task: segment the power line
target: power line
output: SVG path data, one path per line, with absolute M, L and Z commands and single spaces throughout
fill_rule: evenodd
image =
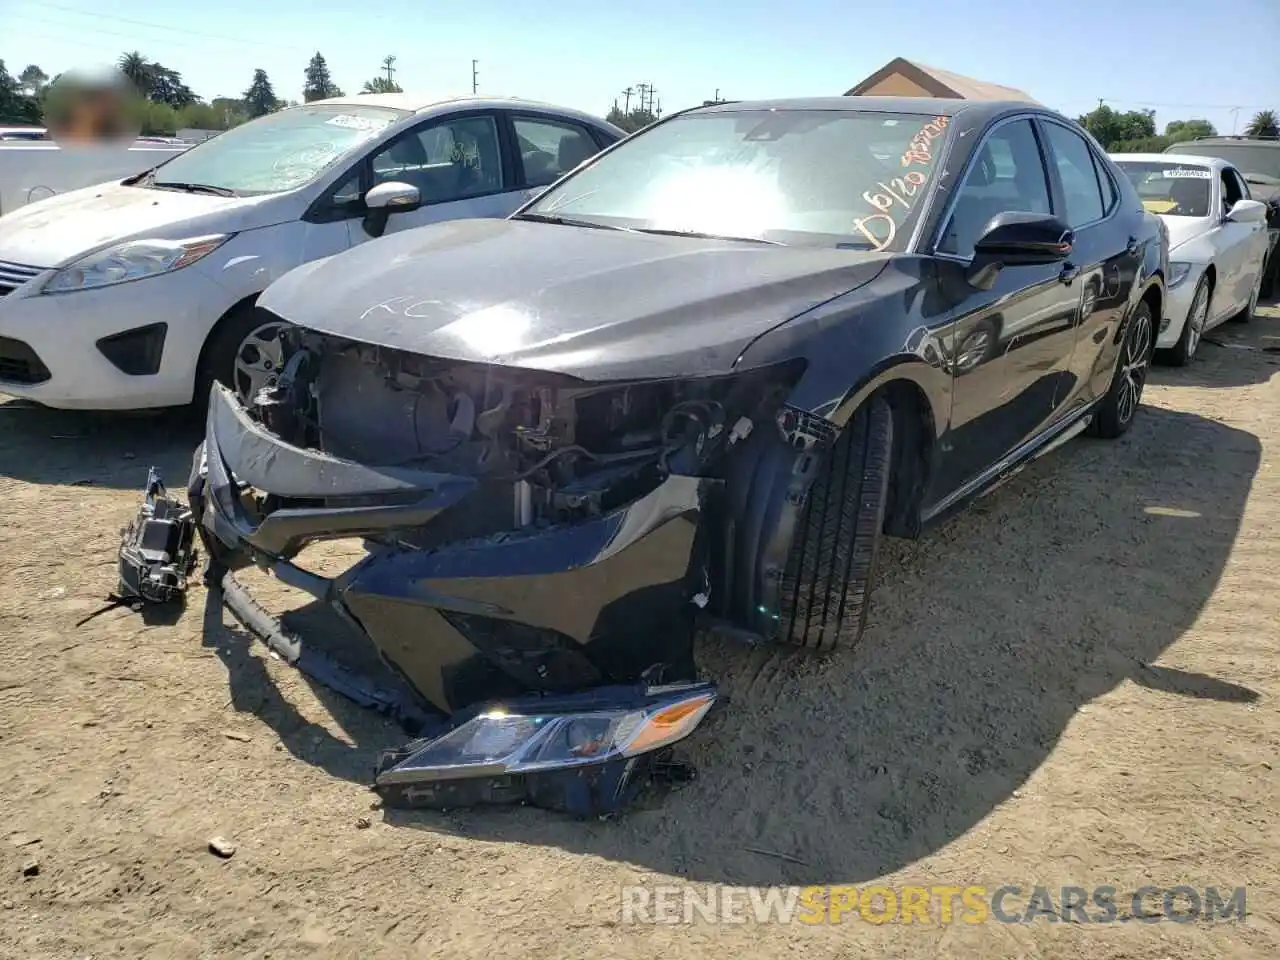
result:
M 312 48 L 272 41 L 260 41 L 182 28 L 154 22 L 123 17 L 112 14 L 104 14 L 49 2 L 43 2 L 40 9 L 54 9 L 82 16 L 145 27 L 151 29 L 160 30 L 209 39 L 213 39 L 238 44 L 250 44 L 300 50 L 308 50 Z M 59 21 L 49 21 L 55 24 Z M 22 14 L 25 18 L 30 15 Z

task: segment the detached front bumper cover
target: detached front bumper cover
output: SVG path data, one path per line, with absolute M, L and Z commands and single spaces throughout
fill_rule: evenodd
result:
M 392 715 L 417 739 L 381 758 L 373 785 L 388 806 L 443 808 L 485 803 L 526 803 L 583 817 L 620 811 L 650 780 L 687 778 L 692 771 L 670 759 L 670 746 L 692 734 L 718 697 L 714 684 L 695 682 L 691 635 L 706 574 L 697 521 L 707 480 L 673 475 L 650 493 L 625 506 L 583 521 L 418 550 L 378 546 L 352 568 L 332 579 L 314 575 L 291 560 L 311 540 L 376 534 L 427 523 L 445 510 L 463 509 L 476 484 L 471 478 L 406 469 L 373 467 L 288 444 L 261 427 L 224 391 L 214 390 L 205 443 L 197 450 L 188 492 L 210 560 L 209 582 L 240 621 L 287 662 L 360 704 Z M 253 603 L 231 572 L 253 563 L 322 601 L 374 648 L 390 672 L 378 678 L 310 645 Z M 257 513 L 240 498 L 245 485 L 270 488 L 281 501 L 268 515 Z

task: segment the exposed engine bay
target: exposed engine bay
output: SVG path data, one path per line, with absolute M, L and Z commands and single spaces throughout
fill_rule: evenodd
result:
M 294 327 L 285 333 L 285 361 L 277 377 L 246 404 L 219 385 L 211 394 L 205 442 L 197 452 L 187 493 L 211 564 L 206 580 L 237 618 L 286 661 L 355 701 L 394 716 L 416 740 L 383 759 L 374 784 L 388 803 L 525 802 L 582 813 L 611 812 L 635 794 L 638 780 L 673 773 L 669 746 L 690 734 L 718 697 L 714 686 L 697 678 L 692 637 L 726 578 L 714 569 L 728 542 L 708 529 L 738 454 L 762 439 L 785 453 L 793 444 L 781 404 L 803 367 L 790 364 L 710 377 L 594 383 L 548 372 L 428 357 Z M 255 603 L 233 573 L 253 563 L 326 603 L 389 670 L 385 678 L 363 674 L 288 630 Z M 309 542 L 362 537 L 367 555 L 338 577 L 324 578 L 301 567 L 298 555 Z
M 478 479 L 487 491 L 482 510 L 474 501 L 464 515 L 442 517 L 425 530 L 397 532 L 405 544 L 422 547 L 537 525 L 557 524 L 597 516 L 644 496 L 669 475 L 712 476 L 722 453 L 751 434 L 754 413 L 776 407 L 782 396 L 761 377 L 726 377 L 697 380 L 588 384 L 551 374 L 423 357 L 377 346 L 292 329 L 289 357 L 276 384 L 255 397 L 254 413 L 268 429 L 287 442 L 369 465 L 413 468 Z

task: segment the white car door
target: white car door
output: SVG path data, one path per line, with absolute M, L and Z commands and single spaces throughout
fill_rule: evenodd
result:
M 1245 225 L 1253 228 L 1249 234 L 1242 253 L 1242 288 L 1243 306 L 1252 296 L 1253 290 L 1257 286 L 1259 273 L 1262 271 L 1270 243 L 1267 223 L 1265 219 L 1258 222 Z M 1231 168 L 1229 172 L 1237 180 L 1239 189 L 1245 199 L 1253 199 L 1247 182 L 1237 169 Z
M 1218 275 L 1217 289 L 1222 295 L 1215 297 L 1215 314 L 1233 314 L 1246 303 L 1251 293 L 1253 276 L 1249 262 L 1255 236 L 1255 224 L 1235 222 L 1227 219 L 1227 214 L 1237 201 L 1244 199 L 1243 184 L 1230 168 L 1224 168 L 1221 172 L 1218 185 L 1218 206 L 1215 211 L 1220 222 L 1215 232 L 1216 260 Z

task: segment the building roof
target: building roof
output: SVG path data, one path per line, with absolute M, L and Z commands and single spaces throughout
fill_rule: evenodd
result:
M 956 99 L 1037 102 L 1025 92 L 1015 88 L 979 80 L 898 57 L 894 59 L 846 92 L 845 96 L 858 96 L 892 74 L 904 75 L 936 97 Z

